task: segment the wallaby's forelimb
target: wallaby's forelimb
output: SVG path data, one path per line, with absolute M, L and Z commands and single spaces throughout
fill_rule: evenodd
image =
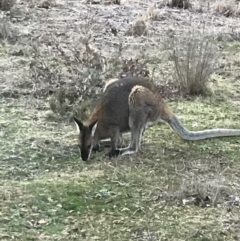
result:
M 121 134 L 119 130 L 119 127 L 117 126 L 112 126 L 111 131 L 111 137 L 110 135 L 111 143 L 111 149 L 109 153 L 107 153 L 107 156 L 112 157 L 118 156 L 120 153 L 120 151 L 121 150 L 117 149 L 117 143 Z
M 111 141 L 108 137 L 108 139 L 104 139 L 99 141 L 99 142 L 102 147 L 102 144 L 104 148 L 107 147 L 111 147 Z M 119 137 L 117 142 L 117 146 L 120 147 L 121 147 L 125 144 L 124 143 L 123 137 L 121 132 L 119 135 Z

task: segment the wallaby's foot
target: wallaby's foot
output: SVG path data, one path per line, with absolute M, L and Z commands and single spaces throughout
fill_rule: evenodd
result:
M 120 150 L 116 149 L 118 150 L 113 150 L 115 151 L 112 150 L 106 154 L 106 156 L 111 158 L 114 157 L 118 157 L 120 154 Z
M 120 154 L 121 156 L 134 154 L 135 152 L 136 154 L 137 150 L 130 148 L 125 148 L 120 150 Z
M 109 140 L 103 140 L 101 141 L 100 142 L 102 147 L 103 145 L 103 148 L 106 148 L 111 147 L 111 141 Z
M 111 143 L 110 142 L 108 143 L 104 143 L 103 147 L 106 148 L 110 148 L 111 147 Z
M 101 144 L 103 145 L 103 148 L 110 148 L 111 147 L 111 143 L 110 142 L 108 143 Z M 118 148 L 126 148 L 129 146 L 125 145 L 117 145 Z
M 98 145 L 97 145 L 92 148 L 92 152 L 94 153 L 97 152 L 101 152 L 102 150 L 100 147 L 99 143 Z
M 109 141 L 105 141 L 103 142 L 99 142 L 102 144 L 100 145 L 104 147 L 102 148 L 110 148 L 111 146 L 111 142 Z M 121 144 L 116 145 L 120 148 L 124 148 L 128 146 L 127 145 Z

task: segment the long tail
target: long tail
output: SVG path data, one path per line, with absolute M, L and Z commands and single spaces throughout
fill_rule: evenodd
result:
M 201 140 L 211 138 L 221 137 L 234 136 L 240 136 L 240 129 L 219 129 L 221 128 L 214 129 L 210 129 L 199 131 L 190 131 L 184 127 L 182 123 L 180 121 L 175 115 L 171 113 L 171 115 L 168 115 L 163 118 L 163 120 L 167 122 L 176 133 L 182 138 L 186 140 L 194 141 L 195 140 Z

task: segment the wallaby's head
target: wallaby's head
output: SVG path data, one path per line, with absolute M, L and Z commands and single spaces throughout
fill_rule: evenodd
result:
M 91 153 L 92 147 L 92 130 L 96 122 L 95 122 L 88 126 L 89 125 L 85 125 L 79 120 L 75 117 L 74 116 L 74 120 L 77 127 L 78 133 L 78 144 L 80 151 L 82 160 L 86 162 L 89 158 Z

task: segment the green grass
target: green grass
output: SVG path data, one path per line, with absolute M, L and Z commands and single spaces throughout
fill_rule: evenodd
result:
M 161 11 L 161 21 L 148 22 L 150 33 L 148 37 L 130 38 L 124 36 L 128 22 L 136 21 L 136 10 L 141 17 L 150 5 L 145 1 L 127 3 L 124 14 L 118 14 L 123 6 L 86 4 L 86 1 L 64 1 L 48 9 L 38 7 L 38 0 L 17 4 L 17 8 L 7 14 L 11 28 L 12 36 L 17 42 L 0 41 L 0 85 L 1 89 L 0 100 L 0 240 L 37 241 L 73 241 L 78 240 L 123 241 L 232 241 L 240 239 L 239 205 L 230 206 L 227 200 L 231 194 L 239 198 L 240 137 L 222 138 L 191 142 L 180 139 L 167 124 L 154 125 L 146 130 L 141 149 L 137 154 L 111 159 L 104 157 L 107 150 L 92 155 L 90 161 L 82 162 L 77 145 L 77 134 L 74 123 L 68 121 L 66 116 L 57 115 L 50 110 L 49 100 L 44 98 L 58 87 L 72 87 L 76 81 L 85 81 L 82 55 L 86 40 L 92 34 L 89 44 L 95 43 L 107 59 L 101 64 L 107 72 L 102 74 L 106 76 L 111 66 L 108 62 L 108 58 L 120 58 L 118 47 L 122 49 L 121 58 L 147 60 L 155 80 L 171 80 L 172 76 L 169 59 L 165 60 L 162 43 L 166 30 L 165 26 L 169 26 L 169 34 L 186 34 L 185 27 L 190 26 L 186 20 L 184 12 L 175 12 L 173 18 Z M 185 126 L 191 130 L 219 127 L 232 128 L 240 128 L 239 100 L 240 96 L 239 71 L 239 41 L 233 41 L 226 44 L 220 43 L 222 53 L 218 68 L 208 85 L 214 94 L 188 100 L 180 99 L 168 103 Z M 216 37 L 239 27 L 234 19 L 218 16 L 214 23 Z M 106 23 L 106 16 L 112 16 L 111 22 L 118 32 L 116 37 L 111 32 L 111 26 Z M 205 16 L 192 11 L 193 17 L 188 18 L 200 23 Z M 113 66 L 113 76 L 119 75 Z M 140 12 L 140 4 L 145 6 Z M 67 100 L 64 107 L 69 108 Z M 96 15 L 96 21 L 90 20 Z M 226 24 L 221 28 L 221 22 Z
M 14 236 L 16 240 L 156 240 L 235 240 L 239 237 L 238 222 L 239 209 L 235 206 L 229 214 L 225 206 L 224 195 L 236 194 L 238 187 L 239 154 L 239 137 L 216 139 L 194 142 L 183 141 L 166 125 L 155 125 L 146 130 L 141 151 L 134 155 L 111 160 L 104 157 L 106 151 L 96 154 L 87 162 L 82 162 L 76 144 L 76 135 L 74 123 L 55 122 L 48 119 L 49 111 L 45 101 L 35 100 L 30 103 L 25 99 L 0 99 L 0 105 L 1 114 L 0 119 L 1 134 L 0 139 L 1 150 L 0 157 L 0 186 L 1 208 L 0 216 L 1 228 L 1 239 L 7 240 Z M 189 129 L 200 129 L 216 127 L 228 127 L 236 128 L 240 126 L 238 108 L 230 101 L 220 101 L 213 97 L 188 100 L 168 103 Z M 200 197 L 204 203 L 204 198 L 210 197 L 210 204 L 202 206 L 194 203 L 183 205 L 183 200 L 189 200 L 193 195 Z

